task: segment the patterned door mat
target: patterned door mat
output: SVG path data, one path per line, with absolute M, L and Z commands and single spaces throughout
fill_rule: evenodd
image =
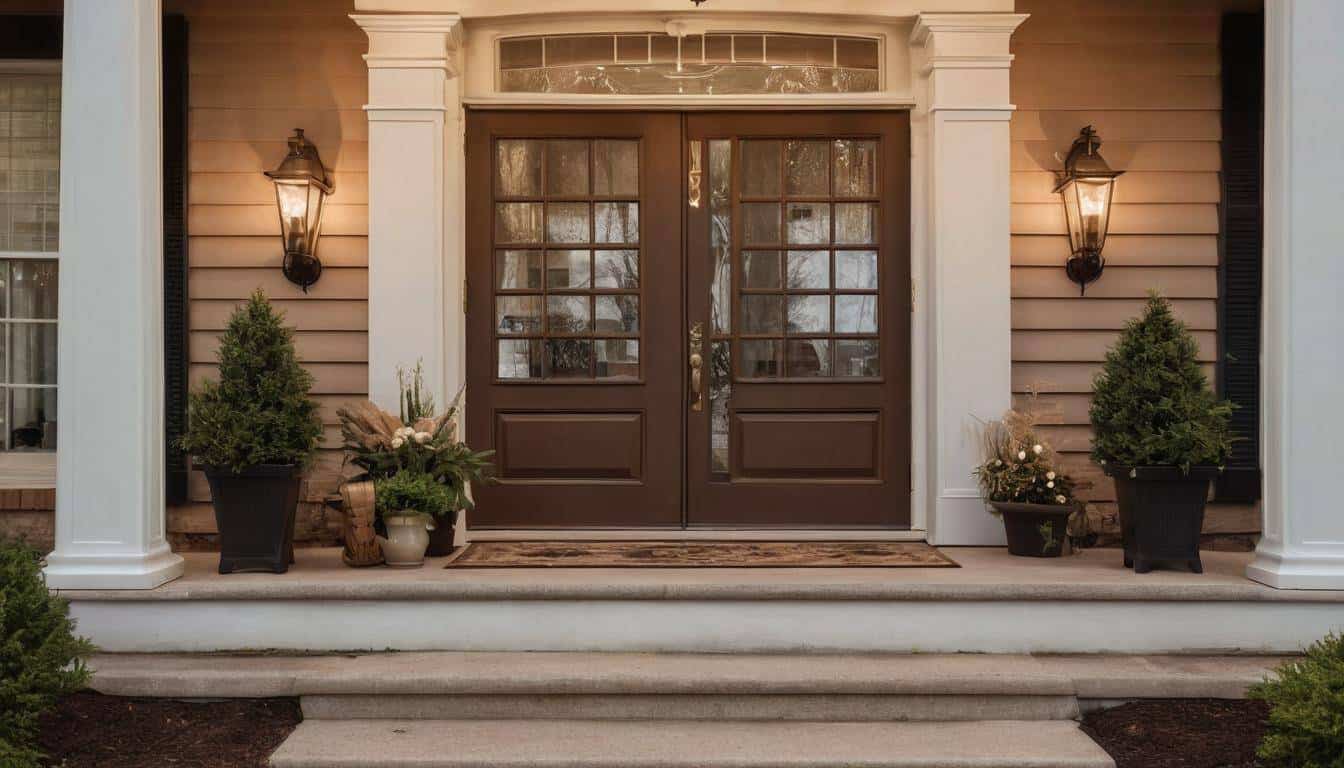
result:
M 468 543 L 445 568 L 847 568 L 959 567 L 956 563 L 934 547 L 921 542 L 849 541 L 501 541 Z

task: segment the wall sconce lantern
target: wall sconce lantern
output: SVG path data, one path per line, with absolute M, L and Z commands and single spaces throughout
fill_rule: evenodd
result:
M 1102 142 L 1091 125 L 1082 129 L 1064 161 L 1064 169 L 1053 191 L 1061 194 L 1065 210 L 1072 253 L 1065 266 L 1068 278 L 1080 285 L 1080 294 L 1085 292 L 1086 287 L 1100 277 L 1104 269 L 1103 249 L 1109 224 L 1109 215 L 1115 179 L 1124 172 L 1112 170 L 1097 151 Z
M 320 232 L 324 200 L 333 190 L 319 156 L 317 148 L 305 138 L 302 129 L 295 129 L 295 134 L 288 139 L 289 151 L 276 170 L 264 173 L 275 185 L 284 251 L 282 270 L 286 278 L 301 287 L 305 293 L 320 277 L 323 268 L 316 254 Z

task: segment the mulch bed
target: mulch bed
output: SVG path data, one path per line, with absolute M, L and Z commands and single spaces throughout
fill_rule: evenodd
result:
M 84 692 L 69 697 L 42 721 L 40 742 L 55 768 L 144 768 L 148 766 L 172 766 L 176 768 L 265 768 L 269 756 L 302 719 L 296 699 L 247 699 L 200 703 L 148 698 L 124 698 Z
M 1082 729 L 1105 749 L 1115 760 L 1118 768 L 1252 768 L 1256 767 L 1255 750 L 1264 732 L 1268 709 L 1264 702 L 1243 700 L 1173 699 L 1135 702 L 1089 714 L 1083 718 Z

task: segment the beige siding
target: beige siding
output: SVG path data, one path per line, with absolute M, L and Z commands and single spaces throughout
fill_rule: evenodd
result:
M 353 10 L 353 0 L 181 0 L 168 8 L 186 13 L 189 26 L 189 349 L 192 381 L 213 375 L 218 336 L 234 307 L 254 289 L 263 288 L 296 328 L 298 356 L 313 374 L 326 428 L 318 461 L 310 471 L 299 526 L 300 538 L 329 540 L 331 527 L 319 501 L 334 492 L 342 463 L 334 411 L 343 401 L 366 396 L 368 375 L 367 122 L 362 109 L 367 97 L 366 37 L 346 16 Z M 286 150 L 285 138 L 300 126 L 319 148 L 325 165 L 334 172 L 335 194 L 327 200 L 320 252 L 325 268 L 322 279 L 305 294 L 283 278 L 273 188 L 261 173 L 277 165 Z M 169 511 L 169 528 L 180 544 L 215 530 L 204 478 L 194 474 L 190 484 L 191 505 Z
M 1013 37 L 1012 98 L 1018 109 L 1011 122 L 1013 388 L 1020 405 L 1027 390 L 1038 391 L 1044 431 L 1080 482 L 1097 518 L 1114 520 L 1114 487 L 1088 459 L 1090 436 L 1088 412 L 1091 379 L 1125 321 L 1139 312 L 1148 289 L 1159 289 L 1172 299 L 1178 316 L 1194 330 L 1206 371 L 1212 378 L 1216 356 L 1221 94 L 1218 41 L 1222 0 L 1149 1 L 1019 0 L 1017 10 L 1032 14 Z M 1103 139 L 1102 153 L 1113 167 L 1126 172 L 1116 185 L 1105 275 L 1082 296 L 1062 270 L 1069 249 L 1061 202 L 1052 190 L 1055 171 L 1081 127 L 1093 124 Z M 1240 533 L 1258 530 L 1258 516 L 1244 508 L 1212 509 L 1209 532 Z

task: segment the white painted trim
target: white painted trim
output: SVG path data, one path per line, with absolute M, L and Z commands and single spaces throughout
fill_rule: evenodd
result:
M 202 652 L 276 649 L 289 651 L 444 650 L 479 651 L 761 652 L 1134 653 L 1293 653 L 1339 625 L 1338 603 L 1312 602 L 881 601 L 713 600 L 371 600 L 163 601 L 103 602 L 75 599 L 70 609 L 81 630 L 105 652 Z
M 1344 67 L 1344 54 L 1338 44 L 1338 30 L 1344 27 L 1344 6 L 1332 0 L 1280 0 L 1266 4 L 1264 192 L 1264 253 L 1261 435 L 1264 476 L 1263 533 L 1247 575 L 1257 581 L 1283 589 L 1344 589 L 1344 518 L 1338 514 L 1338 468 L 1344 455 L 1339 436 L 1344 429 L 1344 410 L 1338 404 L 1339 384 L 1344 372 L 1338 335 L 1344 316 L 1338 293 L 1344 282 L 1344 267 L 1337 254 L 1344 237 L 1344 221 L 1337 213 L 1344 205 L 1344 159 L 1338 148 L 1339 127 L 1344 123 L 1344 109 L 1337 100 L 1338 74 Z
M 47 584 L 62 589 L 105 587 L 116 584 L 129 589 L 148 589 L 181 575 L 184 560 L 171 552 L 165 537 L 164 458 L 162 143 L 161 130 L 161 3 L 157 0 L 123 0 L 117 3 L 66 0 L 64 16 L 60 214 L 62 265 L 59 274 L 59 361 L 61 405 L 58 423 L 56 549 L 47 559 Z

